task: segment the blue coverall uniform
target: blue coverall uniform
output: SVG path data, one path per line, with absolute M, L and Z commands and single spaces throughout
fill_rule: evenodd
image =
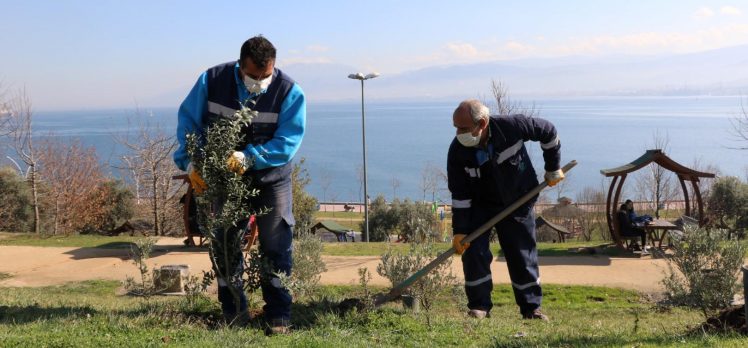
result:
M 251 97 L 256 103 L 252 109 L 259 112 L 249 127 L 244 127 L 245 143 L 237 145 L 236 151 L 242 151 L 247 158 L 251 158 L 253 165 L 244 175 L 251 175 L 260 194 L 249 202 L 255 208 L 267 207 L 272 208 L 268 213 L 257 218 L 260 250 L 272 266 L 273 273 L 280 272 L 290 275 L 292 264 L 292 229 L 293 225 L 291 181 L 292 159 L 299 148 L 304 134 L 306 119 L 306 105 L 304 93 L 292 79 L 276 68 L 273 73 L 270 85 L 259 93 L 250 95 L 239 73 L 239 65 L 235 61 L 215 66 L 202 73 L 179 109 L 178 114 L 177 139 L 180 145 L 174 154 L 174 161 L 181 170 L 186 170 L 190 161 L 186 149 L 186 135 L 192 132 L 200 133 L 217 118 L 230 116 Z M 273 276 L 267 281 L 262 283 L 262 291 L 265 302 L 264 312 L 268 320 L 290 320 L 291 295 L 281 284 L 277 277 Z M 231 318 L 247 310 L 246 298 L 242 289 L 242 284 L 231 284 L 219 278 L 218 296 L 226 317 Z M 241 295 L 237 306 L 228 286 L 234 286 Z M 246 221 L 240 221 L 237 226 L 246 226 Z M 233 252 L 242 253 L 238 245 Z M 239 273 L 243 265 L 235 265 Z
M 544 119 L 527 117 L 522 115 L 491 116 L 487 127 L 488 139 L 485 147 L 465 147 L 455 138 L 449 147 L 447 172 L 449 189 L 452 195 L 453 234 L 469 234 L 539 184 L 537 176 L 524 145 L 525 141 L 538 141 L 543 151 L 546 172 L 560 169 L 560 142 L 554 126 Z M 496 224 L 500 246 L 505 256 L 516 301 L 523 315 L 531 313 L 541 305 L 542 297 L 538 267 L 533 206 L 535 198 Z M 493 285 L 490 266 L 493 256 L 489 249 L 489 232 L 472 241 L 462 257 L 468 308 L 490 311 L 492 307 L 491 296 Z

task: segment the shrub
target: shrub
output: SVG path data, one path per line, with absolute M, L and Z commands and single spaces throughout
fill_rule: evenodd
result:
M 326 271 L 326 267 L 321 257 L 323 246 L 321 240 L 310 234 L 304 234 L 296 239 L 294 242 L 292 258 L 293 260 L 293 269 L 292 273 L 289 277 L 283 273 L 276 274 L 280 279 L 282 284 L 292 292 L 296 296 L 303 298 L 308 298 L 312 295 L 317 292 L 320 278 L 322 273 Z
M 397 230 L 399 221 L 399 211 L 400 203 L 398 199 L 394 200 L 392 204 L 388 205 L 382 195 L 378 195 L 370 204 L 369 211 L 369 240 L 376 242 L 386 241 L 389 240 L 389 234 Z M 364 231 L 364 225 L 362 222 L 361 226 L 361 230 Z
M 395 286 L 403 281 L 425 266 L 437 256 L 438 252 L 429 239 L 421 243 L 411 243 L 409 252 L 401 255 L 390 248 L 381 258 L 381 262 L 377 267 L 377 273 L 386 278 Z M 427 313 L 426 318 L 430 327 L 430 317 L 428 313 L 433 307 L 439 293 L 456 285 L 457 279 L 452 273 L 451 266 L 452 259 L 449 258 L 420 279 L 409 288 L 405 290 L 405 294 L 409 295 L 419 300 L 421 305 Z
M 190 275 L 185 280 L 184 289 L 185 293 L 184 302 L 184 309 L 187 311 L 195 311 L 200 301 L 206 299 L 205 293 L 214 280 L 214 275 L 212 271 L 202 271 L 202 278 L 195 275 Z
M 399 218 L 399 228 L 401 235 L 404 235 L 407 240 L 414 241 L 423 242 L 427 240 L 431 240 L 439 237 L 436 215 L 432 212 L 432 208 L 430 204 L 416 202 L 412 202 L 405 200 L 400 211 Z
M 133 194 L 121 181 L 113 180 L 109 180 L 102 183 L 99 188 L 103 193 L 103 213 L 100 228 L 105 231 L 111 231 L 126 221 L 130 220 L 134 215 L 134 209 Z
M 668 261 L 668 268 L 663 284 L 666 290 L 666 297 L 673 304 L 700 308 L 707 318 L 711 311 L 722 309 L 728 306 L 737 290 L 738 273 L 742 264 L 745 251 L 745 246 L 735 240 L 723 239 L 724 231 L 714 231 L 710 233 L 704 228 L 697 229 L 687 229 L 683 238 L 674 242 L 675 251 L 673 255 Z
M 11 168 L 3 166 L 0 170 L 0 203 L 0 230 L 24 232 L 29 230 L 32 226 L 33 220 L 32 199 L 30 190 L 24 179 L 15 171 Z
M 130 295 L 141 296 L 147 299 L 159 292 L 154 283 L 154 279 L 145 261 L 149 258 L 157 239 L 155 238 L 147 237 L 145 238 L 141 238 L 135 241 L 130 250 L 130 255 L 134 264 L 138 267 L 140 278 L 139 280 L 128 276 L 125 281 L 124 287 Z
M 748 228 L 748 184 L 742 182 L 736 177 L 723 177 L 718 179 L 713 183 L 712 190 L 708 200 L 708 210 L 713 218 L 717 221 L 720 228 L 728 229 L 730 233 L 737 232 L 739 236 L 744 235 L 745 229 Z
M 187 150 L 192 164 L 204 180 L 207 188 L 202 194 L 194 196 L 198 215 L 206 233 L 211 261 L 215 277 L 229 284 L 240 284 L 245 273 L 236 272 L 245 257 L 241 251 L 246 230 L 237 226 L 237 222 L 245 219 L 251 215 L 261 215 L 266 213 L 266 209 L 256 209 L 246 203 L 259 192 L 250 175 L 240 175 L 226 169 L 226 159 L 234 152 L 235 146 L 243 140 L 242 128 L 247 126 L 258 113 L 246 105 L 242 105 L 240 110 L 230 117 L 219 119 L 206 129 L 204 134 L 191 133 L 186 136 Z M 233 286 L 229 286 L 235 305 L 239 305 L 240 290 Z M 250 168 L 253 164 L 251 158 L 246 165 Z M 254 101 L 250 100 L 247 103 L 254 107 Z
M 304 190 L 311 180 L 307 171 L 303 166 L 306 159 L 302 158 L 299 162 L 295 163 L 293 169 L 291 178 L 292 182 L 292 188 L 293 214 L 295 222 L 294 231 L 294 236 L 308 234 L 314 222 L 314 212 L 318 210 L 318 200 Z
M 437 217 L 432 211 L 431 205 L 408 200 L 402 201 L 395 199 L 389 206 L 382 195 L 378 195 L 370 205 L 369 223 L 370 237 L 370 241 L 385 241 L 389 239 L 389 235 L 394 234 L 398 234 L 400 238 L 407 241 L 414 240 L 421 242 L 431 238 L 439 237 Z M 363 222 L 360 229 L 364 229 Z

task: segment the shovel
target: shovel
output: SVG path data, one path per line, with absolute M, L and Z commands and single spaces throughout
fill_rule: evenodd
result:
M 376 307 L 399 298 L 403 292 L 421 278 L 445 261 L 456 252 L 453 246 L 450 249 L 442 253 L 435 259 L 411 276 L 395 286 L 387 293 L 375 295 L 374 300 L 374 306 Z M 540 193 L 540 192 L 549 185 L 544 181 L 528 192 L 498 214 L 468 235 L 462 240 L 462 244 L 468 243 L 474 240 L 487 231 L 489 231 L 493 226 L 513 212 L 518 208 Z M 577 163 L 574 159 L 562 168 L 562 172 L 566 173 L 574 167 Z

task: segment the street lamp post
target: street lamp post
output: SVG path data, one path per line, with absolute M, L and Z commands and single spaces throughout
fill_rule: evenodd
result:
M 377 72 L 364 75 L 363 73 L 349 74 L 347 78 L 358 80 L 361 82 L 361 103 L 362 125 L 362 136 L 363 158 L 363 176 L 364 198 L 364 210 L 365 214 L 364 219 L 364 231 L 365 241 L 369 243 L 369 225 L 368 202 L 366 159 L 366 149 L 365 126 L 364 97 L 364 81 L 370 79 L 380 76 Z

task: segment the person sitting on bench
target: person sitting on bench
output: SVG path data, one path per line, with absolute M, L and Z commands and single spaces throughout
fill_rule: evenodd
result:
M 620 207 L 619 211 L 617 213 L 617 217 L 619 226 L 619 230 L 622 237 L 634 237 L 639 236 L 641 239 L 642 250 L 646 252 L 646 232 L 642 229 L 636 226 L 630 219 L 628 205 L 624 203 Z

